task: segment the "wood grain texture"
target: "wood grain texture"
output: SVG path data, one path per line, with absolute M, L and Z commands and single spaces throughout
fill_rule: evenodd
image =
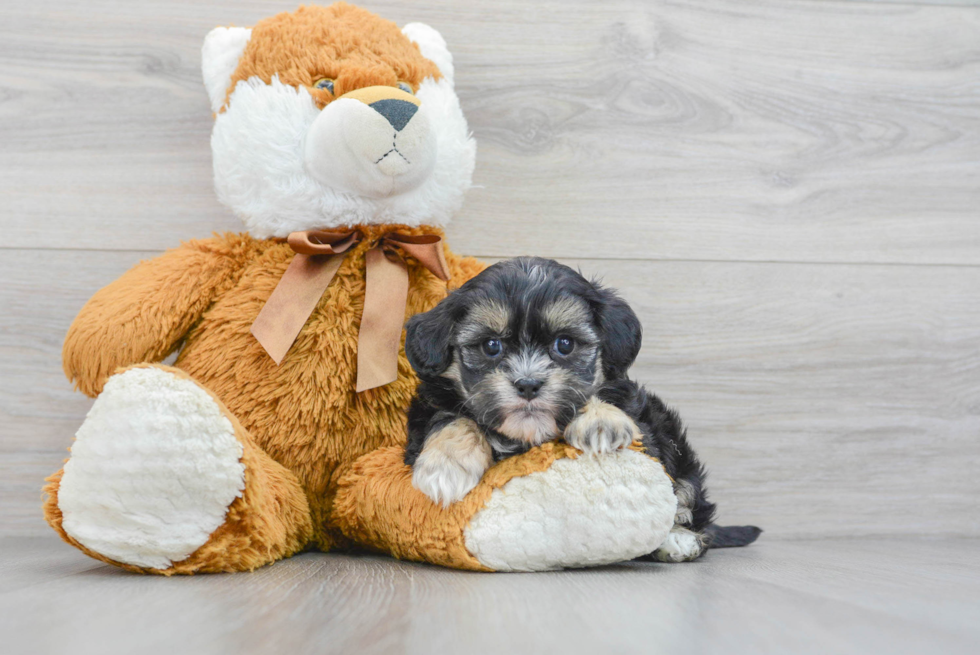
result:
M 980 7 L 798 0 L 579 1 L 497 2 L 434 0 L 424 3 L 368 2 L 364 5 L 400 23 L 421 19 L 441 29 L 456 55 L 460 96 L 480 146 L 475 188 L 450 233 L 458 249 L 482 256 L 507 256 L 529 252 L 547 256 L 758 261 L 980 263 Z M 246 24 L 296 3 L 284 1 L 143 2 L 52 0 L 6 6 L 0 32 L 0 183 L 3 247 L 160 249 L 215 230 L 238 229 L 237 220 L 216 203 L 211 189 L 208 135 L 212 121 L 199 75 L 199 48 L 205 32 L 217 24 Z
M 557 573 L 491 575 L 452 571 L 371 556 L 305 554 L 249 574 L 171 578 L 133 575 L 93 561 L 53 538 L 0 540 L 0 622 L 6 653 L 72 652 L 79 655 L 128 653 L 249 654 L 256 653 L 535 653 L 797 653 L 973 654 L 980 632 L 975 618 L 980 606 L 977 540 L 825 540 L 812 543 L 762 541 L 748 548 L 711 552 L 694 564 L 633 563 L 597 569 Z
M 645 328 L 644 348 L 632 373 L 682 412 L 694 443 L 712 470 L 710 485 L 723 522 L 761 524 L 771 538 L 831 535 L 920 534 L 980 536 L 980 479 L 975 474 L 980 441 L 980 269 L 969 267 L 613 261 L 572 259 L 567 262 L 619 289 L 636 310 Z M 57 468 L 91 401 L 72 391 L 60 370 L 60 345 L 72 317 L 92 293 L 148 254 L 143 252 L 7 251 L 0 262 L 0 277 L 8 282 L 0 290 L 0 433 L 0 532 L 35 535 L 46 531 L 38 510 L 40 480 Z

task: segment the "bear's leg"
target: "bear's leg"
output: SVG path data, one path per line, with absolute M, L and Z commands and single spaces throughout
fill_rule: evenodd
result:
M 600 565 L 629 560 L 653 552 L 666 538 L 674 522 L 677 503 L 670 480 L 659 461 L 633 449 L 591 458 L 562 443 L 547 443 L 524 454 L 503 460 L 487 471 L 478 485 L 459 501 L 443 509 L 412 486 L 412 469 L 404 463 L 402 447 L 381 448 L 359 458 L 339 476 L 332 520 L 351 540 L 390 553 L 395 557 L 472 570 L 535 571 Z
M 308 501 L 295 475 L 274 461 L 254 443 L 250 435 L 220 401 L 179 369 L 146 363 L 112 375 L 78 431 L 65 467 L 48 480 L 44 509 L 46 519 L 64 539 L 95 558 L 133 570 L 163 574 L 251 570 L 300 551 L 313 537 Z

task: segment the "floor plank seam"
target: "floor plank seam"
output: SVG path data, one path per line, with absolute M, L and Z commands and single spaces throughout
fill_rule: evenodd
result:
M 567 255 L 546 258 L 590 262 L 625 262 L 731 264 L 766 265 L 823 266 L 907 267 L 930 268 L 980 269 L 980 263 L 875 261 L 854 261 L 850 260 L 834 261 L 725 259 L 699 258 L 631 257 L 604 257 Z M 73 248 L 33 248 L 0 246 L 0 252 L 78 252 L 134 254 L 144 254 L 150 257 L 163 254 L 165 250 Z M 519 255 L 483 254 L 463 252 L 462 255 L 487 260 L 500 260 L 512 258 Z M 205 237 L 190 237 L 189 240 Z

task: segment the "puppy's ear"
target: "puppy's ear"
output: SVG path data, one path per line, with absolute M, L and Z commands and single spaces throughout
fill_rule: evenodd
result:
M 452 354 L 451 341 L 456 311 L 460 304 L 460 291 L 455 291 L 430 311 L 413 316 L 406 325 L 405 351 L 409 362 L 420 378 L 434 377 L 444 372 L 452 362 Z
M 642 327 L 639 319 L 627 303 L 613 292 L 593 283 L 599 295 L 598 312 L 598 322 L 602 332 L 601 353 L 604 377 L 610 380 L 623 378 L 639 353 L 642 340 Z

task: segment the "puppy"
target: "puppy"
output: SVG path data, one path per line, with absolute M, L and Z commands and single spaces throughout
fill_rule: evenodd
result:
M 466 496 L 493 463 L 559 437 L 589 455 L 618 451 L 639 440 L 648 454 L 659 459 L 673 480 L 678 503 L 675 525 L 665 543 L 652 555 L 662 561 L 686 561 L 698 558 L 707 546 L 746 545 L 761 532 L 752 526 L 727 528 L 711 525 L 716 506 L 708 501 L 704 486 L 705 470 L 689 444 L 679 417 L 654 395 L 625 377 L 641 346 L 641 324 L 631 308 L 613 292 L 554 261 L 537 258 L 517 258 L 492 265 L 426 313 L 414 316 L 407 325 L 406 353 L 421 382 L 409 410 L 406 463 L 413 467 L 413 485 L 444 507 Z

